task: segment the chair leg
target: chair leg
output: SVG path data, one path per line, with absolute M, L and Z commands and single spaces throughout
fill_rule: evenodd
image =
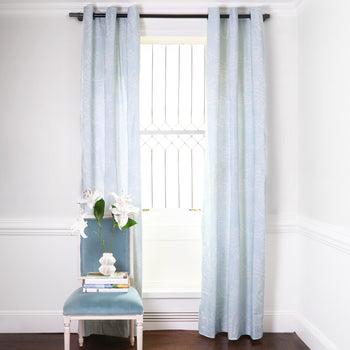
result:
M 142 350 L 143 346 L 143 315 L 138 315 L 136 320 L 137 328 L 137 350 Z
M 65 316 L 64 319 L 64 350 L 70 350 L 70 325 L 71 321 L 69 316 Z
M 134 320 L 130 320 L 130 342 L 131 346 L 134 346 L 135 341 L 134 330 Z
M 83 345 L 83 340 L 84 342 L 83 335 L 83 320 L 79 320 L 78 322 L 78 326 L 79 342 L 79 346 L 82 347 Z

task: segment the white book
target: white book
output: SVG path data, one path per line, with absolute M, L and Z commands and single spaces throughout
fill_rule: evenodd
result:
M 83 292 L 86 293 L 84 292 L 91 293 L 89 292 L 106 293 L 113 293 L 128 292 L 129 288 L 83 288 Z
M 103 276 L 102 274 L 98 273 L 88 273 L 88 275 L 84 277 L 86 285 L 87 284 L 129 284 L 128 272 L 115 272 L 114 275 L 110 276 Z

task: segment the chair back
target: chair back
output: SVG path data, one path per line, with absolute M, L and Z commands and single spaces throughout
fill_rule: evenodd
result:
M 99 235 L 86 228 L 85 232 L 88 237 L 80 239 L 80 262 L 81 276 L 86 276 L 88 272 L 97 272 L 100 265 L 99 260 L 102 256 L 104 252 L 104 249 L 101 241 Z M 133 255 L 132 238 L 130 240 L 130 234 L 133 234 L 133 228 L 121 230 L 115 227 L 113 242 L 111 251 L 116 260 L 115 266 L 117 271 L 127 271 L 132 279 L 133 275 L 132 260 Z M 101 223 L 102 231 L 102 236 L 104 240 L 107 252 L 109 252 L 113 227 L 113 220 L 111 216 L 103 219 Z M 90 228 L 99 233 L 99 228 L 97 220 L 94 218 L 86 219 Z

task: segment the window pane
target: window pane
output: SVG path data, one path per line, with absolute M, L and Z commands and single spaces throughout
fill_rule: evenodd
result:
M 205 139 L 205 49 L 203 44 L 143 44 L 141 48 L 140 95 L 140 112 L 143 202 L 143 208 L 186 208 L 201 207 L 202 200 L 204 143 Z
M 205 142 L 205 48 L 203 44 L 164 44 L 141 44 L 140 101 L 141 161 L 142 181 L 142 208 L 153 209 L 143 212 L 143 288 L 144 292 L 199 292 L 201 284 L 201 212 L 188 208 L 201 208 L 202 202 Z M 184 275 L 192 277 L 184 284 Z

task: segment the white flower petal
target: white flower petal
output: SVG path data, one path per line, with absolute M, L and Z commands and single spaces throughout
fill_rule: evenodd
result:
M 114 197 L 116 202 L 120 201 L 119 200 L 119 196 L 115 193 L 113 192 L 109 192 L 108 195 L 110 195 Z
M 130 216 L 131 218 L 134 214 L 137 215 L 140 209 L 130 204 L 131 200 L 131 196 L 129 195 L 125 195 L 123 194 L 119 196 L 115 193 L 111 192 L 108 194 L 113 196 L 116 202 L 109 208 L 112 214 L 120 229 L 126 225 Z
M 128 221 L 128 217 L 127 213 L 122 213 L 120 216 L 120 228 L 122 228 L 126 225 Z
M 87 214 L 80 214 L 80 215 L 77 219 L 75 223 L 71 226 L 72 231 L 75 233 L 79 233 L 82 237 L 86 238 L 87 237 L 85 233 L 84 232 L 85 228 L 88 226 L 86 221 L 84 219 L 86 215 Z
M 86 203 L 89 208 L 92 209 L 93 209 L 95 204 L 93 201 L 89 201 Z
M 87 238 L 87 236 L 84 231 L 86 229 L 84 228 L 81 232 L 80 230 L 80 234 L 82 238 Z
M 119 228 L 120 229 L 121 229 L 120 220 L 120 215 L 114 215 L 114 218 L 117 223 L 117 224 Z
M 98 190 L 96 190 L 91 197 L 94 202 L 95 202 L 99 200 L 103 197 L 102 192 Z

